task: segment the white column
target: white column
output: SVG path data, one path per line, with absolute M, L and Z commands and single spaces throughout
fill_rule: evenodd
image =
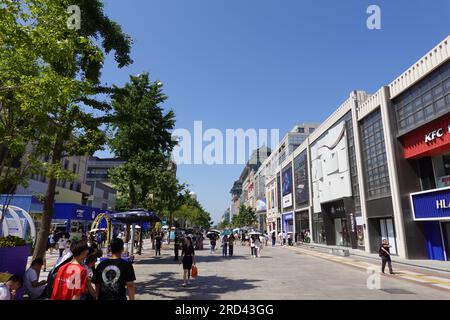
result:
M 353 95 L 352 115 L 352 119 L 354 138 L 354 143 L 356 159 L 357 170 L 359 190 L 360 198 L 361 210 L 365 228 L 364 229 L 364 244 L 366 252 L 370 252 L 370 243 L 369 238 L 367 213 L 366 196 L 366 190 L 364 178 L 363 168 L 362 151 L 360 139 L 360 134 L 358 122 L 357 108 L 359 103 L 357 100 L 356 95 Z
M 403 258 L 407 258 L 407 251 L 404 226 L 404 222 L 400 196 L 399 184 L 399 180 L 395 155 L 395 148 L 394 139 L 396 139 L 393 133 L 394 132 L 391 125 L 388 108 L 393 108 L 390 101 L 390 95 L 388 86 L 381 89 L 381 105 L 380 107 L 381 111 L 385 142 L 390 184 L 394 215 L 396 238 L 398 250 L 398 255 Z
M 313 242 L 317 242 L 318 240 L 319 239 L 315 239 L 313 229 L 313 200 L 312 196 L 313 192 L 312 182 L 311 165 L 310 147 L 309 136 L 307 139 L 307 170 L 308 177 L 309 199 L 309 208 L 308 212 L 309 216 L 309 225 L 310 241 Z

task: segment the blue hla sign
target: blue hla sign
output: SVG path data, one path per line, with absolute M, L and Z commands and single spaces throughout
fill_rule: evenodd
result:
M 450 208 L 450 204 L 446 199 L 442 199 L 440 200 L 436 200 L 436 209 L 446 209 Z

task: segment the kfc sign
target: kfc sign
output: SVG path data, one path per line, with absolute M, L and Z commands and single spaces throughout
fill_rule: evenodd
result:
M 403 147 L 403 155 L 405 159 L 411 159 L 425 157 L 433 157 L 450 151 L 450 113 L 413 131 L 408 133 L 400 138 L 401 143 Z
M 450 126 L 448 126 L 446 131 L 445 132 L 443 128 L 440 128 L 431 132 L 427 134 L 425 134 L 425 143 L 433 142 L 436 138 L 440 138 L 444 136 L 445 133 L 450 133 Z

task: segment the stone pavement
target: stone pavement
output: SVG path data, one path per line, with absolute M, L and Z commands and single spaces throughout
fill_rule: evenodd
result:
M 221 299 L 240 300 L 253 299 L 257 300 L 268 299 L 284 300 L 301 299 L 313 300 L 332 299 L 348 299 L 353 300 L 372 299 L 450 299 L 450 276 L 428 270 L 408 267 L 394 262 L 394 271 L 399 273 L 393 276 L 383 274 L 380 279 L 381 288 L 377 290 L 368 289 L 367 282 L 370 275 L 366 270 L 371 269 L 379 270 L 380 264 L 372 260 L 365 260 L 360 257 L 340 257 L 299 247 L 264 247 L 261 258 L 251 258 L 250 248 L 239 244 L 235 246 L 235 257 L 222 257 L 220 246 L 213 255 L 209 253 L 209 245 L 205 243 L 205 250 L 196 250 L 199 273 L 199 277 L 191 281 L 188 287 L 182 288 L 182 266 L 174 261 L 173 246 L 163 245 L 162 257 L 155 257 L 150 243 L 146 240 L 142 256 L 137 256 L 134 265 L 136 274 L 137 300 L 172 299 Z M 58 257 L 56 253 L 47 258 L 47 271 L 54 264 Z M 41 272 L 40 279 L 47 279 L 47 272 Z
M 450 299 L 449 290 L 417 282 L 408 281 L 406 278 L 397 276 L 380 276 L 381 287 L 377 290 L 370 290 L 367 286 L 368 276 L 367 267 L 357 267 L 350 265 L 355 262 L 348 259 L 347 264 L 334 260 L 338 257 L 329 255 L 318 255 L 312 251 L 289 247 L 264 247 L 261 258 L 251 258 L 250 247 L 235 245 L 235 257 L 221 257 L 220 246 L 214 255 L 209 253 L 209 246 L 205 244 L 205 250 L 197 250 L 199 275 L 187 288 L 182 287 L 182 267 L 173 260 L 173 251 L 171 247 L 163 248 L 162 257 L 156 257 L 148 250 L 134 263 L 137 279 L 137 299 L 228 299 L 232 300 L 259 299 L 352 299 Z

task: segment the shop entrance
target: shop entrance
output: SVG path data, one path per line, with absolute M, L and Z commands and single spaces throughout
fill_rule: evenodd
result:
M 349 234 L 348 230 L 347 219 L 345 218 L 335 218 L 334 221 L 335 233 L 336 245 L 349 247 L 351 246 Z
M 395 234 L 394 223 L 392 218 L 388 218 L 386 219 L 380 219 L 379 221 L 380 225 L 380 229 L 381 239 L 386 239 L 389 241 L 390 247 L 391 245 L 390 252 L 393 254 L 397 254 L 397 250 Z

